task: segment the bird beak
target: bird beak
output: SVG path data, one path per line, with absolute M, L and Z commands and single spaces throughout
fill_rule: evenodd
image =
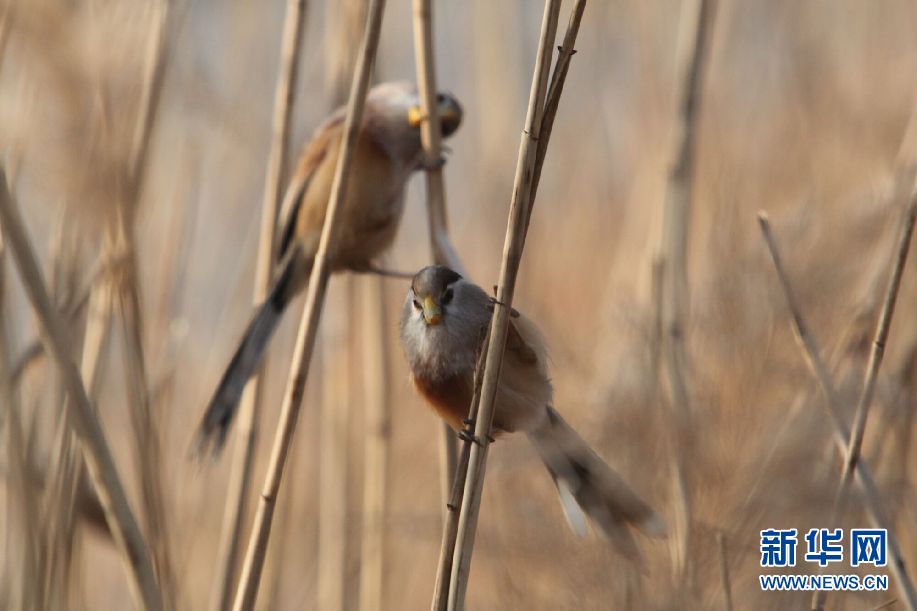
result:
M 423 114 L 419 106 L 413 106 L 408 109 L 408 121 L 409 125 L 413 128 L 419 128 L 423 120 Z
M 428 295 L 423 299 L 423 316 L 428 326 L 434 326 L 439 324 L 442 320 L 442 312 L 440 306 L 436 303 L 432 297 Z
M 442 136 L 447 137 L 454 133 L 460 125 L 463 117 L 463 112 L 462 108 L 457 101 L 452 96 L 446 95 L 439 103 L 438 107 Z M 408 123 L 411 127 L 416 128 L 420 127 L 424 119 L 424 114 L 419 106 L 413 106 L 408 109 Z

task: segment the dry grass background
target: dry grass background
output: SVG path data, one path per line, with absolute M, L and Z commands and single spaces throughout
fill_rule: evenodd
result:
M 809 324 L 829 358 L 840 390 L 855 403 L 886 271 L 917 153 L 917 6 L 908 1 L 839 0 L 832 2 L 720 2 L 704 89 L 688 262 L 690 298 L 686 340 L 694 415 L 689 458 L 695 534 L 688 585 L 673 579 L 666 542 L 646 542 L 650 576 L 636 576 L 601 540 L 578 540 L 568 531 L 544 470 L 523 439 L 502 440 L 491 454 L 467 605 L 474 609 L 725 608 L 716 533 L 724 533 L 736 609 L 804 608 L 808 594 L 764 594 L 758 590 L 758 529 L 826 526 L 839 471 L 819 393 L 793 340 L 788 312 L 756 226 L 756 210 L 768 210 Z M 551 144 L 514 302 L 542 326 L 551 344 L 557 407 L 640 492 L 669 516 L 672 505 L 665 419 L 668 392 L 654 374 L 652 257 L 658 238 L 675 115 L 677 37 L 681 2 L 603 2 L 588 5 Z M 200 467 L 186 459 L 193 428 L 249 313 L 283 3 L 179 2 L 171 6 L 163 87 L 135 220 L 147 374 L 159 441 L 167 543 L 178 608 L 203 609 L 211 591 L 230 460 Z M 0 5 L 9 33 L 0 68 L 0 143 L 15 191 L 60 304 L 75 299 L 92 281 L 106 230 L 124 188 L 155 5 L 131 0 L 12 0 Z M 486 286 L 495 282 L 541 11 L 530 1 L 435 3 L 438 81 L 465 102 L 466 123 L 452 141 L 446 173 L 453 240 L 473 279 Z M 261 591 L 260 608 L 317 608 L 318 420 L 323 387 L 351 388 L 345 606 L 358 604 L 363 425 L 358 376 L 322 365 L 333 353 L 325 348 L 310 378 Z M 393 404 L 383 609 L 427 608 L 441 534 L 436 423 L 413 394 L 396 340 L 398 310 L 407 284 L 387 279 Z M 917 265 L 906 272 L 865 446 L 910 566 L 917 566 L 917 504 L 913 411 L 917 397 Z M 64 522 L 58 507 L 23 515 L 20 500 L 30 494 L 7 476 L 0 501 L 0 607 L 29 608 L 44 572 L 28 568 L 45 558 L 64 563 L 65 547 L 35 543 Z M 69 580 L 54 573 L 45 608 L 123 609 L 132 604 L 124 572 L 104 534 L 92 527 L 77 530 Z M 326 52 L 337 44 L 338 2 L 309 2 L 292 141 L 303 142 L 331 105 Z M 114 325 L 103 357 L 97 405 L 136 510 L 142 509 L 121 326 Z M 53 464 L 63 401 L 54 369 L 39 358 L 26 367 L 15 396 L 36 485 Z M 386 14 L 377 73 L 379 80 L 414 78 L 410 1 L 392 0 Z M 297 325 L 289 315 L 275 342 L 267 380 L 255 485 L 260 486 Z M 413 182 L 404 222 L 388 266 L 411 271 L 429 258 L 420 178 Z M 37 330 L 9 264 L 5 309 L 11 354 L 27 349 Z M 893 583 L 888 594 L 830 594 L 831 609 L 869 609 L 895 596 Z M 332 308 L 342 305 L 366 279 L 339 276 L 332 279 Z M 332 341 L 343 348 L 359 346 L 364 329 L 344 318 Z M 4 471 L 10 473 L 9 413 L 0 415 Z M 855 505 L 844 525 L 866 523 Z M 70 324 L 77 338 L 86 313 Z

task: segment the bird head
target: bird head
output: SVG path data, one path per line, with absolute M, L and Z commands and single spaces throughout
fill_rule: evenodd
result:
M 444 266 L 428 266 L 417 273 L 412 280 L 411 293 L 412 306 L 422 317 L 427 327 L 437 326 L 442 323 L 454 296 L 454 284 L 463 278 L 460 274 Z
M 440 122 L 441 133 L 443 137 L 449 137 L 458 129 L 461 123 L 463 115 L 463 109 L 456 97 L 449 93 L 445 92 L 439 92 L 436 97 L 437 112 Z M 411 126 L 419 129 L 425 116 L 423 115 L 419 102 L 408 109 L 408 121 Z

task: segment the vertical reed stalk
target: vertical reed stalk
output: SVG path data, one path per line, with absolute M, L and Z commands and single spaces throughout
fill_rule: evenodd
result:
M 550 67 L 560 8 L 560 0 L 546 0 L 526 120 L 521 139 L 496 301 L 488 340 L 480 403 L 475 425 L 475 435 L 478 442 L 470 450 L 467 477 L 464 490 L 452 564 L 448 605 L 449 611 L 458 611 L 463 609 L 480 501 L 499 376 L 509 323 L 509 317 L 518 269 L 520 264 L 527 220 L 530 216 L 532 185 L 538 143 L 548 86 Z
M 437 91 L 432 16 L 432 0 L 413 0 L 414 49 L 421 113 L 424 118 L 420 128 L 426 168 L 426 196 L 429 233 L 433 262 L 449 267 L 464 276 L 466 272 L 449 238 L 444 180 L 442 165 L 441 128 L 436 101 Z M 457 436 L 447 424 L 442 422 L 440 442 L 440 471 L 441 493 L 445 513 L 451 493 L 456 471 L 457 450 Z
M 257 592 L 270 533 L 274 508 L 301 403 L 303 391 L 315 342 L 318 323 L 330 273 L 329 251 L 336 234 L 340 208 L 346 195 L 346 184 L 361 124 L 366 95 L 368 91 L 372 65 L 376 54 L 385 4 L 384 0 L 372 0 L 348 102 L 342 148 L 337 163 L 323 229 L 307 289 L 305 306 L 297 338 L 290 375 L 284 396 L 280 419 L 256 516 L 233 608 L 237 611 L 247 611 L 252 608 Z
M 296 87 L 305 12 L 305 0 L 288 0 L 281 44 L 280 63 L 275 87 L 271 146 L 268 159 L 262 204 L 261 229 L 253 300 L 256 305 L 266 298 L 271 285 L 276 237 L 276 227 L 283 172 L 286 163 L 289 144 L 290 121 Z M 211 611 L 225 611 L 229 607 L 242 534 L 242 528 L 250 489 L 257 436 L 257 416 L 262 398 L 261 374 L 266 369 L 269 355 L 265 355 L 262 365 L 247 385 L 240 403 L 237 426 L 237 442 L 234 448 L 217 561 L 218 567 L 211 597 Z
M 691 427 L 691 409 L 687 358 L 684 341 L 689 300 L 687 274 L 688 243 L 693 191 L 698 126 L 703 78 L 709 53 L 715 0 L 698 0 L 694 21 L 683 18 L 682 42 L 691 44 L 680 92 L 675 153 L 669 173 L 663 209 L 662 241 L 658 258 L 662 273 L 660 301 L 663 335 L 662 355 L 671 394 L 670 435 L 673 484 L 675 501 L 674 534 L 672 545 L 673 572 L 679 581 L 690 579 L 688 561 L 691 542 L 691 503 L 687 470 L 689 463 L 687 441 Z

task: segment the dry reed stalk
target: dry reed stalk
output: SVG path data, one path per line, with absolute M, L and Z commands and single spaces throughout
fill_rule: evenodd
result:
M 79 437 L 89 473 L 97 491 L 117 547 L 121 553 L 130 577 L 130 585 L 138 607 L 148 611 L 162 609 L 162 598 L 156 582 L 149 550 L 132 513 L 101 426 L 94 412 L 77 368 L 70 357 L 71 351 L 65 327 L 55 311 L 45 286 L 43 278 L 27 236 L 20 213 L 8 189 L 4 172 L 0 171 L 0 222 L 6 240 L 15 259 L 28 297 L 37 316 L 47 351 L 53 357 L 74 407 L 73 426 Z
M 797 340 L 804 354 L 807 364 L 815 376 L 826 398 L 826 408 L 834 429 L 833 440 L 842 459 L 847 455 L 850 432 L 841 415 L 843 402 L 837 392 L 826 364 L 822 357 L 817 344 L 802 316 L 802 312 L 785 270 L 766 214 L 759 213 L 759 223 L 792 317 Z M 891 559 L 889 565 L 902 597 L 912 610 L 917 608 L 917 593 L 905 568 L 902 552 L 883 506 L 880 493 L 866 461 L 861 459 L 856 462 L 853 467 L 867 513 L 875 527 L 887 529 L 888 552 Z M 813 606 L 817 608 L 819 601 L 813 599 Z
M 869 411 L 872 404 L 880 367 L 882 363 L 896 303 L 901 280 L 917 218 L 917 193 L 915 193 L 907 209 L 891 272 L 885 292 L 860 395 L 849 435 L 839 484 L 834 501 L 829 523 L 836 524 L 844 513 L 849 485 L 861 456 L 861 452 Z M 812 609 L 823 610 L 827 592 L 819 590 L 814 593 L 812 599 Z M 908 598 L 908 593 L 903 593 L 911 610 L 917 608 L 917 598 Z M 916 595 L 911 585 L 911 596 Z
M 353 309 L 355 303 L 354 276 L 344 276 L 328 292 L 326 298 L 330 305 L 323 318 L 321 350 L 323 369 L 323 379 L 319 431 L 319 483 L 318 590 L 318 609 L 331 611 L 344 609 L 348 607 L 346 583 L 348 535 L 348 491 L 349 471 L 348 434 L 352 401 L 350 355 L 351 334 L 350 322 L 355 320 Z
M 350 479 L 349 433 L 351 414 L 352 357 L 357 359 L 352 322 L 356 320 L 354 278 L 347 277 L 328 289 L 319 351 L 322 360 L 318 443 L 319 447 L 319 488 L 322 492 L 318 500 L 318 548 L 317 603 L 319 609 L 342 610 L 351 606 L 347 585 L 348 550 L 350 543 L 348 524 L 348 483 Z M 332 109 L 347 103 L 348 85 L 353 79 L 357 51 L 351 43 L 363 29 L 367 15 L 367 0 L 345 0 L 338 4 L 338 11 L 327 10 L 325 73 Z M 375 81 L 373 69 L 369 77 L 370 82 Z
M 387 331 L 390 321 L 381 277 L 368 277 L 361 281 L 363 312 L 363 398 L 365 413 L 363 517 L 362 531 L 359 609 L 363 611 L 377 611 L 383 607 L 386 500 L 388 487 L 388 469 L 391 432 L 391 402 L 389 380 L 391 375 L 388 358 L 390 351 Z
M 534 201 L 540 181 L 542 170 L 559 105 L 560 97 L 564 87 L 572 58 L 576 54 L 575 44 L 586 5 L 586 0 L 577 0 L 570 13 L 566 31 L 562 43 L 558 48 L 558 58 L 553 70 L 545 104 L 538 141 L 529 202 Z M 526 219 L 526 227 L 523 240 L 527 234 L 529 224 L 531 217 L 531 208 Z
M 471 438 L 465 438 L 456 464 L 456 474 L 447 503 L 437 570 L 431 607 L 431 611 L 444 611 L 448 608 L 449 582 L 459 522 L 459 511 L 462 503 L 472 442 Z M 488 326 L 477 357 L 473 380 L 473 392 L 468 421 L 476 421 L 480 400 L 482 379 L 485 365 L 486 350 L 484 348 L 489 342 L 490 329 Z
M 527 221 L 530 216 L 533 202 L 531 198 L 538 139 L 541 131 L 553 49 L 561 4 L 559 0 L 546 0 L 526 119 L 521 139 L 494 313 L 492 319 L 487 347 L 480 402 L 475 425 L 476 444 L 470 449 L 468 471 L 465 483 L 452 564 L 448 602 L 448 610 L 455 611 L 463 609 L 477 522 L 496 396 L 497 387 L 508 328 L 514 290 L 522 253 Z
M 917 217 L 917 195 L 908 207 L 896 254 L 896 256 L 885 294 L 864 380 L 863 387 L 854 418 L 847 454 L 838 494 L 843 496 L 860 455 L 866 424 L 873 398 L 879 369 L 881 367 L 904 267 L 906 263 L 912 235 Z
M 282 186 L 282 177 L 288 156 L 290 124 L 297 78 L 306 0 L 288 0 L 281 43 L 280 61 L 275 88 L 272 124 L 272 140 L 267 164 L 262 206 L 261 226 L 253 302 L 258 305 L 267 297 L 273 273 L 278 209 Z M 240 403 L 237 426 L 237 440 L 233 454 L 217 562 L 218 567 L 211 597 L 211 611 L 223 611 L 229 607 L 242 533 L 242 526 L 251 485 L 252 471 L 258 434 L 256 417 L 259 412 L 262 398 L 261 374 L 266 368 L 269 356 L 265 355 L 261 365 L 246 387 Z
M 280 418 L 257 511 L 233 608 L 237 611 L 247 611 L 252 608 L 256 595 L 268 542 L 275 504 L 301 403 L 303 391 L 315 342 L 318 323 L 330 273 L 329 250 L 335 236 L 340 208 L 346 195 L 346 184 L 361 123 L 373 62 L 376 54 L 385 4 L 384 0 L 372 0 L 350 93 L 345 122 L 342 150 L 337 163 L 323 229 L 307 289 L 304 310 L 298 332 L 291 370 L 284 396 Z
M 715 0 L 698 0 L 695 21 L 683 20 L 683 42 L 691 42 L 691 50 L 680 91 L 675 154 L 669 172 L 663 208 L 662 241 L 658 258 L 662 270 L 660 302 L 663 334 L 662 356 L 671 394 L 670 433 L 674 505 L 672 548 L 673 571 L 678 581 L 690 579 L 689 554 L 691 543 L 691 503 L 689 487 L 687 438 L 691 429 L 691 403 L 687 370 L 688 366 L 684 340 L 688 304 L 687 255 L 697 142 L 697 128 L 703 80 L 710 44 Z M 694 35 L 688 40 L 684 29 L 691 26 Z
M 415 58 L 421 113 L 424 119 L 420 127 L 420 131 L 426 169 L 426 199 L 429 234 L 433 261 L 437 264 L 444 265 L 466 276 L 466 272 L 448 235 L 448 221 L 442 163 L 442 145 L 441 128 L 436 100 L 437 92 L 432 17 L 432 0 L 413 0 L 414 15 L 413 24 Z M 443 511 L 446 512 L 456 471 L 458 449 L 456 433 L 446 424 L 442 422 L 440 441 L 440 476 Z

